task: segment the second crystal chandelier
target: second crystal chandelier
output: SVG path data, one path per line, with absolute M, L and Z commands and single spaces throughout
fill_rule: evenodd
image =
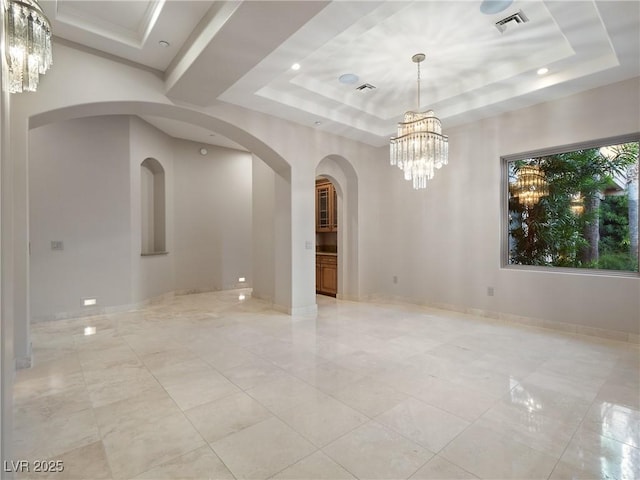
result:
M 442 134 L 441 123 L 432 110 L 420 112 L 420 63 L 427 57 L 422 53 L 417 53 L 412 58 L 413 62 L 417 64 L 418 74 L 417 80 L 418 86 L 418 100 L 417 111 L 409 111 L 405 113 L 403 122 L 398 123 L 398 135 L 390 139 L 390 165 L 396 165 L 404 171 L 405 180 L 412 180 L 414 189 L 421 189 L 426 188 L 427 181 L 433 178 L 435 170 L 440 168 L 448 163 L 448 137 Z

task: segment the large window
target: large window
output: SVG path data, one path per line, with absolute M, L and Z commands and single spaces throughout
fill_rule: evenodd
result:
M 509 156 L 503 159 L 504 169 L 506 206 L 505 233 L 505 264 L 512 265 L 562 267 L 638 273 L 638 181 L 639 135 L 530 154 Z

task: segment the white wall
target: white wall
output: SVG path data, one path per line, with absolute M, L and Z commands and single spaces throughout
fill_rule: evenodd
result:
M 387 296 L 396 296 L 417 302 L 485 312 L 527 317 L 544 321 L 567 323 L 583 327 L 583 333 L 593 329 L 606 329 L 636 335 L 640 333 L 640 278 L 544 271 L 523 271 L 500 268 L 501 156 L 640 131 L 640 81 L 638 78 L 447 130 L 450 144 L 450 164 L 438 172 L 425 191 L 414 191 L 398 169 L 387 166 L 388 178 L 381 207 L 380 226 L 381 249 L 387 253 L 381 258 L 379 292 Z M 487 286 L 495 287 L 495 297 L 487 296 Z M 398 275 L 398 284 L 391 282 L 394 275 Z
M 30 137 L 29 199 L 31 256 L 30 264 L 31 313 L 34 320 L 49 318 L 55 314 L 82 311 L 81 298 L 96 297 L 99 305 L 127 305 L 131 300 L 130 249 L 129 129 L 126 117 L 114 116 L 63 122 L 32 130 Z M 64 250 L 52 250 L 50 241 L 62 241 Z
M 253 271 L 252 283 L 254 296 L 269 301 L 273 301 L 275 294 L 275 260 L 274 256 L 275 244 L 274 218 L 275 214 L 275 172 L 260 159 L 255 154 L 252 158 L 252 212 L 253 216 L 252 231 L 252 241 Z
M 250 153 L 210 145 L 206 145 L 207 155 L 200 155 L 201 144 L 174 139 L 174 178 L 175 200 L 174 204 L 175 226 L 173 255 L 176 269 L 175 289 L 179 291 L 190 290 L 213 290 L 234 288 L 238 286 L 238 277 L 245 277 L 247 286 L 251 286 L 252 254 L 252 158 Z

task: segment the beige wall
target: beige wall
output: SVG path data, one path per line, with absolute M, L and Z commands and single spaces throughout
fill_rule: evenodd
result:
M 401 178 L 401 171 L 390 167 L 381 220 L 383 249 L 387 254 L 381 267 L 379 290 L 383 295 L 401 297 L 417 302 L 491 314 L 501 314 L 575 325 L 581 327 L 611 330 L 638 335 L 640 331 L 640 278 L 590 274 L 583 271 L 526 271 L 502 268 L 500 263 L 501 205 L 501 156 L 630 133 L 640 132 L 640 80 L 634 79 L 447 130 L 450 144 L 450 164 L 438 172 L 425 191 L 415 192 Z M 495 289 L 494 297 L 486 295 L 489 285 Z M 398 276 L 398 284 L 391 282 L 394 275 Z
M 81 312 L 81 298 L 96 297 L 100 306 L 131 304 L 130 246 L 129 131 L 127 117 L 115 116 L 69 121 L 34 129 L 30 136 L 29 202 L 30 238 L 31 249 L 30 266 L 31 315 L 33 320 L 50 319 L 61 312 Z M 50 241 L 62 241 L 64 250 L 52 250 Z
M 175 199 L 173 203 L 175 221 L 173 254 L 175 265 L 175 290 L 181 291 L 194 289 L 203 290 L 237 288 L 239 277 L 245 277 L 247 286 L 251 286 L 252 270 L 252 158 L 250 153 L 213 146 L 207 146 L 208 154 L 200 155 L 200 144 L 184 141 L 174 140 L 174 183 Z
M 252 268 L 252 283 L 254 296 L 271 302 L 275 297 L 275 259 L 272 253 L 274 250 L 275 234 L 273 222 L 275 207 L 275 173 L 261 160 L 257 156 L 252 156 L 252 206 L 253 216 L 252 255 L 254 260 Z

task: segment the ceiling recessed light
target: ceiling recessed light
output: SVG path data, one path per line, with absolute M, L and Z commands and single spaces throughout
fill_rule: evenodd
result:
M 164 40 L 160 40 L 158 43 L 160 47 L 166 48 L 170 46 L 170 44 L 169 42 Z
M 322 122 L 318 120 L 314 122 L 314 125 L 317 126 L 321 125 Z
M 503 11 L 509 7 L 513 2 L 513 0 L 483 0 L 480 7 L 480 11 L 484 14 L 490 15 L 498 13 Z
M 359 78 L 357 75 L 350 73 L 349 73 L 341 75 L 338 79 L 338 81 L 343 84 L 354 84 L 358 82 Z
M 543 67 L 539 69 L 538 68 L 537 73 L 539 75 L 544 75 L 549 72 L 549 69 L 547 67 Z
M 200 147 L 200 154 L 204 156 L 205 155 L 207 155 L 208 151 L 206 148 L 202 147 L 201 149 Z
M 301 65 L 298 63 L 294 63 L 291 67 L 292 70 L 297 71 L 301 68 Z

